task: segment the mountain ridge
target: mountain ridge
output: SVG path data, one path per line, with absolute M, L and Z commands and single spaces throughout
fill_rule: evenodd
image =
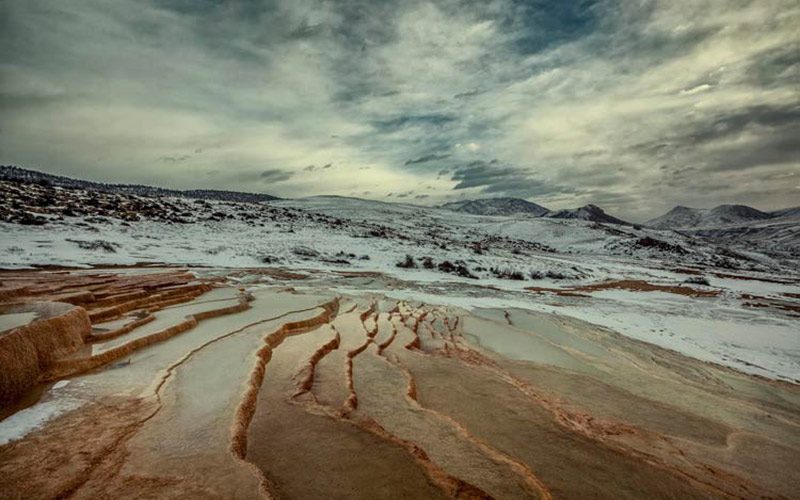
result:
M 775 218 L 800 214 L 800 207 L 789 208 L 770 212 L 765 212 L 746 205 L 736 204 L 723 204 L 709 209 L 695 208 L 678 205 L 662 215 L 646 221 L 644 225 L 658 229 L 691 229 L 719 227 L 741 224 L 746 224 Z
M 633 224 L 610 215 L 606 213 L 603 209 L 596 205 L 592 204 L 588 204 L 581 207 L 570 209 L 565 209 L 548 212 L 544 217 L 549 218 L 582 220 L 601 223 L 606 223 L 632 226 Z
M 275 196 L 263 193 L 253 193 L 223 190 L 205 189 L 199 189 L 179 190 L 146 185 L 136 184 L 106 183 L 73 178 L 10 165 L 0 165 L 0 180 L 15 182 L 46 184 L 69 189 L 91 189 L 105 192 L 131 194 L 150 198 L 159 197 L 178 197 L 224 201 L 251 202 L 262 202 L 282 199 Z
M 549 212 L 547 208 L 537 204 L 520 198 L 506 197 L 475 199 L 445 203 L 438 206 L 439 208 L 476 215 L 518 215 L 525 214 L 539 217 Z

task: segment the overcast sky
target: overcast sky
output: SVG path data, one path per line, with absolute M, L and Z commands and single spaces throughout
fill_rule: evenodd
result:
M 642 220 L 680 204 L 703 207 L 736 202 L 771 209 L 800 204 L 800 0 L 620 0 L 332 1 L 278 0 L 229 1 L 211 0 L 2 0 L 0 8 L 0 162 L 94 180 L 145 183 L 180 188 L 216 188 L 262 192 L 289 197 L 331 194 L 428 204 L 458 199 L 506 195 L 526 198 L 551 208 L 569 208 L 592 202 L 623 218 Z

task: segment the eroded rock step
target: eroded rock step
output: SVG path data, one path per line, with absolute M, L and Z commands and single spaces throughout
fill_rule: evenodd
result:
M 147 349 L 133 352 L 125 366 L 111 366 L 70 380 L 61 396 L 84 400 L 78 409 L 65 414 L 24 440 L 0 448 L 0 490 L 11 493 L 13 498 L 40 498 L 71 496 L 79 498 L 126 497 L 133 491 L 152 496 L 254 498 L 259 496 L 259 478 L 249 466 L 236 458 L 230 448 L 235 418 L 252 372 L 253 362 L 247 361 L 269 333 L 287 323 L 306 321 L 323 311 L 318 305 L 330 302 L 330 296 L 299 296 L 263 291 L 255 294 L 254 308 L 201 322 L 190 334 L 174 337 Z M 56 473 L 43 476 L 37 473 L 36 461 L 48 463 Z
M 288 337 L 275 349 L 267 366 L 254 417 L 250 426 L 247 459 L 260 468 L 269 480 L 272 492 L 279 498 L 445 498 L 442 492 L 430 482 L 421 465 L 402 447 L 368 432 L 332 412 L 328 412 L 307 401 L 296 401 L 293 397 L 297 391 L 297 374 L 304 373 L 304 362 L 314 357 L 314 353 L 335 338 L 336 332 L 343 338 L 339 347 L 326 355 L 317 365 L 315 380 L 315 394 L 320 391 L 320 367 L 332 361 L 340 363 L 339 370 L 332 370 L 328 376 L 338 376 L 343 382 L 337 386 L 336 397 L 321 397 L 322 401 L 330 401 L 338 408 L 344 403 L 347 353 L 357 348 L 367 338 L 357 311 L 342 314 L 333 324 L 336 329 L 322 328 L 303 334 Z

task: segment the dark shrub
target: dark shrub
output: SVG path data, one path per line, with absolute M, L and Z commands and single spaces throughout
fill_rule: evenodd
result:
M 707 278 L 700 276 L 694 276 L 688 278 L 683 281 L 683 283 L 689 284 L 706 286 L 710 286 L 710 284 Z
M 401 268 L 405 268 L 409 269 L 418 267 L 413 257 L 412 256 L 407 254 L 404 259 L 396 264 L 397 267 Z
M 442 261 L 438 266 L 439 271 L 448 273 L 467 278 L 474 279 L 478 279 L 478 277 L 472 274 L 463 262 L 457 261 L 456 263 L 452 263 L 448 261 Z
M 490 271 L 494 276 L 501 279 L 514 280 L 525 280 L 523 273 L 519 271 L 507 269 L 491 268 Z
M 633 244 L 637 247 L 644 248 L 653 248 L 661 251 L 679 254 L 683 255 L 689 253 L 686 249 L 679 245 L 673 244 L 647 236 L 639 239 Z

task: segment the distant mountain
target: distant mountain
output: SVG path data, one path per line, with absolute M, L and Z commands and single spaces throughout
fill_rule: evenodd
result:
M 134 195 L 151 198 L 164 197 L 181 197 L 199 199 L 254 203 L 281 199 L 271 195 L 260 193 L 252 193 L 218 190 L 177 190 L 143 185 L 129 184 L 109 184 L 75 179 L 12 166 L 0 166 L 0 181 L 4 181 L 24 183 L 43 184 L 71 189 L 82 189 L 113 193 Z
M 607 214 L 602 208 L 592 204 L 573 209 L 567 209 L 548 212 L 545 217 L 549 218 L 568 219 L 573 219 L 604 223 L 624 225 L 632 225 L 630 223 Z
M 645 225 L 659 229 L 684 229 L 709 228 L 748 223 L 769 219 L 775 216 L 771 213 L 766 213 L 745 205 L 722 205 L 709 209 L 700 209 L 681 206 L 677 206 L 662 216 L 646 221 Z
M 524 214 L 539 217 L 549 212 L 548 209 L 537 204 L 518 198 L 489 198 L 452 202 L 443 204 L 438 207 L 454 211 L 479 215 L 504 216 Z
M 698 209 L 679 205 L 675 207 L 668 212 L 658 217 L 649 220 L 644 223 L 647 226 L 659 229 L 667 229 L 689 227 L 693 227 L 697 225 L 701 219 L 704 209 Z
M 677 206 L 662 216 L 646 221 L 644 225 L 657 229 L 668 229 L 677 230 L 686 235 L 703 238 L 718 244 L 734 246 L 774 254 L 800 256 L 800 207 L 787 208 L 770 212 L 764 212 L 745 205 L 721 205 L 710 209 L 701 209 L 682 206 Z
M 770 215 L 774 217 L 800 217 L 800 207 L 793 207 L 769 212 Z

